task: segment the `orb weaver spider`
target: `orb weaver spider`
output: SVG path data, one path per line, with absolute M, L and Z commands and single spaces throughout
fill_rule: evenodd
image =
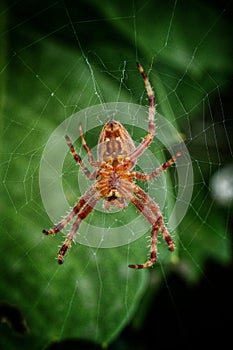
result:
M 58 263 L 62 265 L 64 256 L 73 241 L 81 223 L 91 212 L 94 208 L 97 202 L 102 198 L 104 199 L 104 207 L 107 211 L 112 204 L 121 209 L 127 207 L 127 200 L 133 204 L 137 209 L 152 226 L 150 255 L 149 260 L 142 264 L 130 264 L 129 268 L 140 269 L 150 267 L 156 262 L 157 252 L 157 238 L 159 230 L 167 244 L 170 251 L 174 251 L 174 242 L 165 225 L 163 217 L 159 207 L 135 182 L 134 179 L 145 181 L 149 181 L 157 176 L 171 166 L 181 154 L 181 151 L 150 174 L 141 173 L 133 170 L 137 159 L 149 146 L 153 140 L 155 131 L 155 124 L 154 120 L 156 109 L 155 98 L 153 90 L 149 81 L 141 65 L 137 63 L 138 68 L 143 78 L 148 97 L 149 103 L 148 132 L 140 144 L 136 148 L 130 135 L 123 125 L 118 121 L 112 119 L 105 124 L 100 134 L 97 148 L 98 158 L 95 162 L 92 153 L 85 141 L 81 125 L 79 127 L 81 141 L 83 146 L 87 153 L 89 163 L 96 169 L 92 174 L 87 168 L 81 158 L 77 153 L 69 137 L 65 136 L 66 142 L 75 161 L 81 168 L 86 176 L 91 180 L 97 180 L 85 193 L 67 216 L 52 229 L 41 231 L 46 235 L 51 235 L 59 232 L 73 219 L 75 219 L 70 231 L 58 253 Z

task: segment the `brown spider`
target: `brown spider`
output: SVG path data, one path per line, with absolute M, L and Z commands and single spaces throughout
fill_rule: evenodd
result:
M 85 175 L 91 180 L 97 180 L 85 194 L 84 194 L 66 217 L 54 227 L 49 230 L 43 230 L 44 235 L 49 235 L 54 234 L 60 231 L 75 217 L 76 217 L 70 231 L 58 253 L 58 263 L 62 265 L 64 256 L 73 241 L 81 222 L 94 208 L 100 198 L 104 199 L 104 207 L 107 211 L 111 205 L 124 209 L 127 205 L 126 199 L 132 203 L 152 225 L 150 257 L 148 261 L 142 264 L 132 264 L 128 266 L 131 268 L 139 269 L 151 266 L 156 262 L 157 250 L 157 239 L 159 228 L 167 244 L 170 251 L 174 251 L 174 243 L 164 223 L 163 217 L 158 205 L 134 182 L 134 179 L 148 181 L 154 178 L 171 166 L 181 154 L 181 150 L 172 158 L 150 174 L 141 173 L 132 170 L 134 167 L 137 159 L 153 141 L 155 126 L 154 122 L 155 110 L 155 97 L 149 81 L 141 65 L 138 62 L 137 66 L 143 78 L 149 101 L 148 133 L 139 145 L 135 147 L 134 142 L 125 128 L 119 121 L 111 120 L 106 123 L 101 131 L 98 143 L 98 160 L 94 161 L 91 151 L 85 141 L 81 125 L 79 127 L 82 144 L 88 155 L 88 160 L 91 166 L 98 168 L 92 173 L 89 171 L 78 154 L 77 154 L 69 136 L 65 136 L 67 144 L 74 159 L 81 167 Z

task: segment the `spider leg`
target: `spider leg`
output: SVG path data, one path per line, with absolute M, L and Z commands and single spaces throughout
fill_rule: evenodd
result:
M 156 109 L 155 96 L 153 90 L 149 81 L 142 67 L 138 62 L 137 64 L 138 68 L 143 78 L 148 97 L 149 103 L 149 108 L 148 129 L 148 133 L 143 140 L 139 146 L 129 155 L 130 161 L 135 161 L 145 150 L 151 143 L 153 139 L 155 130 L 155 124 L 154 120 Z
M 135 206 L 142 214 L 152 225 L 151 238 L 151 244 L 150 259 L 146 263 L 140 264 L 132 264 L 128 267 L 137 269 L 146 268 L 153 265 L 156 261 L 157 251 L 157 242 L 158 230 L 160 229 L 164 239 L 166 242 L 170 251 L 174 251 L 174 243 L 164 223 L 163 217 L 161 212 L 158 206 L 143 190 L 138 187 L 136 187 L 134 192 L 138 195 L 138 197 L 134 196 L 130 200 Z
M 175 247 L 174 241 L 172 240 L 171 236 L 168 231 L 165 225 L 162 214 L 158 205 L 150 198 L 148 194 L 143 191 L 140 187 L 136 187 L 137 194 L 150 209 L 155 215 L 159 228 L 160 229 L 164 239 L 166 242 L 170 251 L 174 251 Z
M 46 235 L 51 235 L 60 232 L 74 217 L 74 216 L 78 214 L 82 208 L 88 201 L 96 192 L 96 189 L 94 184 L 80 199 L 78 203 L 72 208 L 72 210 L 64 219 L 51 229 L 49 230 L 43 230 L 42 232 Z
M 142 264 L 133 264 L 127 265 L 131 268 L 138 269 L 146 268 L 152 266 L 153 266 L 156 261 L 157 255 L 157 241 L 158 231 L 159 227 L 156 221 L 148 210 L 141 200 L 135 196 L 131 198 L 131 201 L 135 206 L 142 214 L 152 225 L 151 236 L 151 240 L 150 257 L 148 261 Z
M 64 242 L 58 253 L 58 263 L 61 264 L 63 263 L 63 259 L 65 254 L 70 246 L 74 238 L 82 220 L 86 217 L 87 217 L 89 213 L 93 210 L 97 202 L 101 197 L 100 193 L 95 191 L 95 194 L 92 195 L 87 203 L 85 204 L 77 215 L 77 217 L 71 228 L 70 232 Z
M 178 152 L 177 152 L 175 156 L 168 161 L 167 161 L 153 172 L 150 174 L 146 174 L 137 172 L 133 172 L 133 176 L 139 180 L 148 181 L 156 177 L 162 172 L 166 170 L 173 165 L 179 156 L 181 156 L 182 152 L 180 151 Z
M 82 144 L 88 155 L 88 160 L 91 166 L 92 165 L 94 167 L 99 167 L 101 163 L 99 162 L 94 161 L 92 153 L 89 147 L 86 142 L 84 137 L 82 127 L 80 123 L 79 128 L 79 130 L 82 143 Z
M 138 68 L 143 78 L 147 93 L 149 101 L 149 121 L 148 119 L 149 127 L 149 131 L 153 136 L 154 134 L 155 125 L 154 123 L 155 109 L 156 105 L 155 102 L 155 98 L 153 90 L 146 74 L 145 73 L 143 68 L 140 63 L 137 63 Z
M 71 140 L 67 134 L 65 137 L 68 146 L 73 157 L 76 162 L 77 163 L 79 164 L 83 171 L 86 176 L 91 180 L 97 179 L 96 178 L 96 171 L 94 171 L 91 175 L 91 173 L 85 165 L 81 158 L 77 153 L 73 145 Z

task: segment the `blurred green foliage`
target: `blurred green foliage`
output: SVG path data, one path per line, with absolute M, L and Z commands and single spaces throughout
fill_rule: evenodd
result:
M 1 159 L 1 234 L 0 299 L 19 308 L 28 325 L 29 333 L 21 338 L 4 325 L 0 329 L 1 336 L 0 343 L 4 349 L 24 349 L 28 347 L 38 350 L 53 341 L 69 338 L 87 339 L 102 344 L 110 344 L 133 317 L 139 328 L 163 280 L 163 274 L 176 270 L 188 281 L 196 281 L 203 276 L 206 259 L 213 258 L 223 264 L 229 262 L 231 257 L 227 227 L 230 209 L 217 207 L 214 203 L 209 190 L 209 179 L 212 173 L 231 159 L 229 144 L 221 140 L 227 135 L 226 127 L 228 114 L 222 110 L 222 100 L 219 96 L 219 91 L 227 92 L 229 77 L 232 72 L 232 57 L 229 53 L 231 38 L 229 20 L 222 10 L 202 2 L 192 1 L 135 2 L 89 0 L 84 2 L 59 1 L 49 4 L 45 1 L 4 3 L 0 11 L 1 43 L 0 59 Z M 53 130 L 65 119 L 78 110 L 100 103 L 100 96 L 106 102 L 120 101 L 146 104 L 145 96 L 141 101 L 144 85 L 134 63 L 139 59 L 148 72 L 156 93 L 159 112 L 179 127 L 185 138 L 192 158 L 195 178 L 193 198 L 188 212 L 176 233 L 176 264 L 160 244 L 159 262 L 152 271 L 132 271 L 126 266 L 130 262 L 141 262 L 147 255 L 146 235 L 130 245 L 112 249 L 97 249 L 75 245 L 61 268 L 53 258 L 57 252 L 57 246 L 63 241 L 62 234 L 52 238 L 42 237 L 41 230 L 52 225 L 44 210 L 39 191 L 39 164 L 44 147 Z M 87 135 L 91 147 L 95 146 L 97 140 Z M 166 200 L 173 202 L 174 193 L 170 191 Z M 70 165 L 71 173 L 75 178 L 75 165 Z M 149 276 L 154 276 L 155 283 L 148 284 Z M 70 179 L 70 188 L 75 184 L 75 179 Z M 69 181 L 70 175 L 65 173 L 65 182 Z M 124 78 L 119 92 L 123 70 Z M 92 73 L 97 84 L 94 88 Z M 158 265 L 163 265 L 163 273 Z M 152 150 L 157 151 L 154 143 Z

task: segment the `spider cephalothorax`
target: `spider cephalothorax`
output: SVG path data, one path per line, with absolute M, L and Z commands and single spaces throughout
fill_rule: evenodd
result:
M 66 217 L 52 229 L 42 231 L 47 235 L 54 234 L 60 231 L 74 218 L 74 222 L 68 235 L 58 254 L 58 263 L 61 264 L 64 256 L 71 244 L 79 227 L 81 222 L 94 208 L 99 199 L 103 198 L 104 202 L 104 207 L 107 211 L 112 204 L 118 208 L 125 208 L 130 201 L 152 225 L 151 238 L 151 246 L 150 257 L 148 261 L 142 264 L 132 264 L 128 267 L 140 269 L 151 266 L 156 262 L 157 250 L 157 237 L 160 230 L 167 244 L 170 251 L 174 251 L 174 243 L 164 223 L 163 217 L 158 205 L 135 183 L 135 178 L 144 181 L 149 181 L 171 166 L 181 154 L 179 151 L 174 157 L 150 174 L 139 173 L 133 170 L 137 159 L 152 142 L 154 135 L 155 97 L 149 81 L 141 65 L 137 64 L 142 77 L 143 77 L 149 101 L 148 133 L 139 145 L 136 148 L 133 141 L 126 128 L 118 121 L 114 120 L 109 120 L 104 126 L 100 134 L 97 151 L 98 155 L 97 161 L 94 161 L 91 151 L 85 141 L 81 125 L 79 127 L 82 144 L 88 154 L 88 162 L 97 169 L 92 173 L 88 170 L 80 157 L 76 152 L 69 136 L 66 136 L 66 141 L 75 161 L 80 165 L 85 175 L 91 180 L 96 180 L 89 190 L 84 194 Z

